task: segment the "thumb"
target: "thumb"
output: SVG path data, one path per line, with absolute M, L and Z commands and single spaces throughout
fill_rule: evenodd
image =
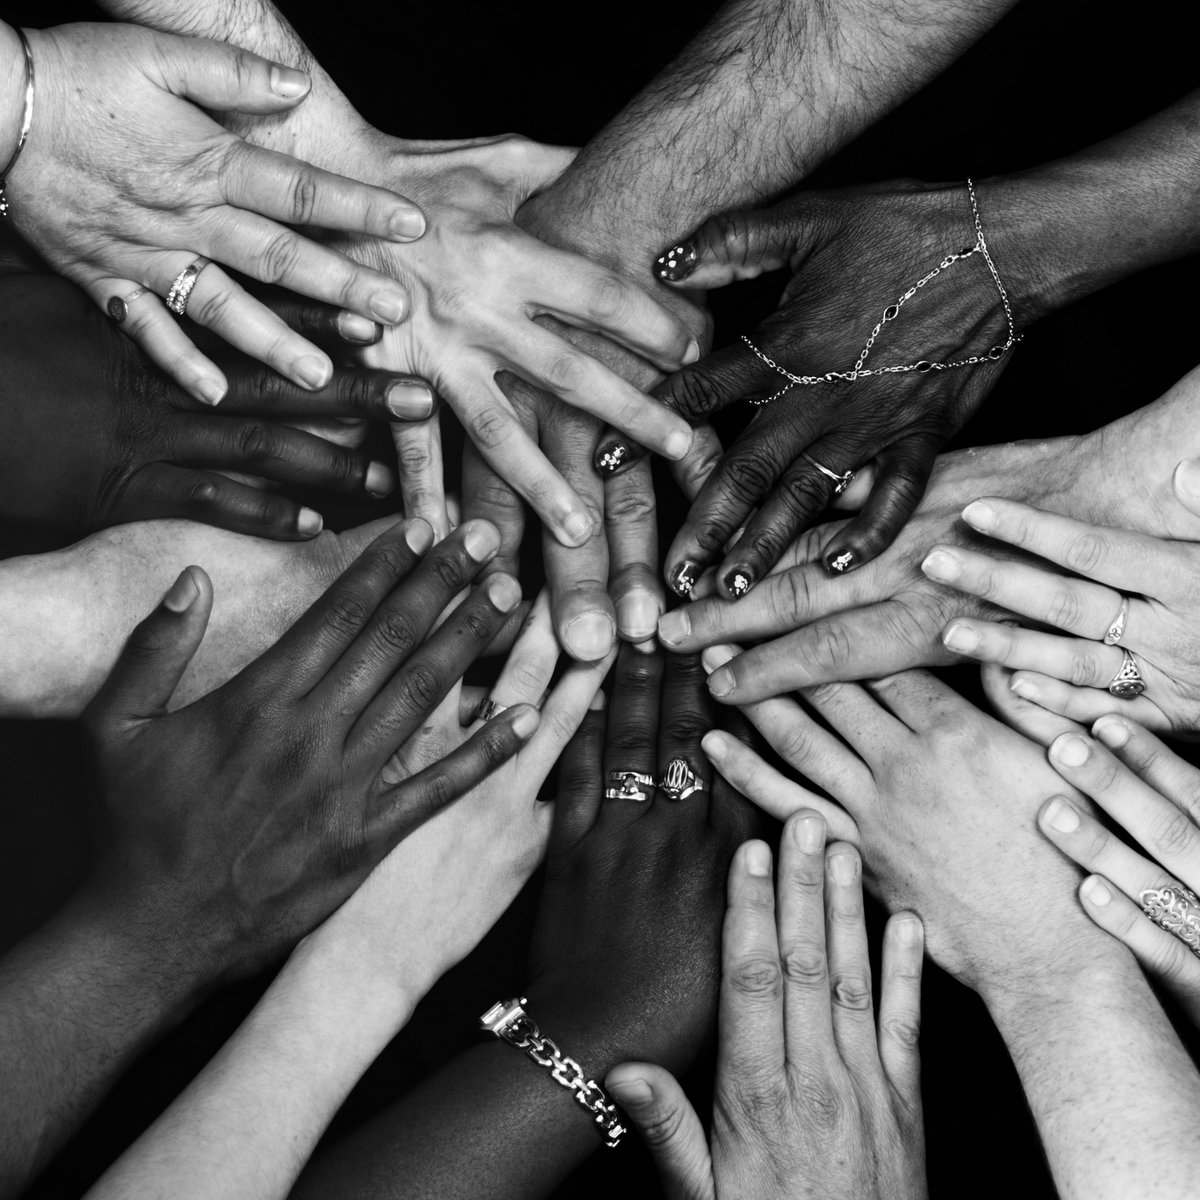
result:
M 606 1086 L 627 1114 L 646 1144 L 662 1178 L 663 1189 L 668 1200 L 715 1200 L 715 1187 L 708 1144 L 700 1119 L 679 1084 L 669 1072 L 650 1064 L 626 1063 L 614 1068 L 605 1079 Z
M 159 35 L 162 39 L 162 83 L 168 90 L 205 108 L 220 111 L 236 111 L 252 114 L 269 114 L 292 108 L 309 94 L 311 82 L 306 73 L 268 60 L 242 48 L 209 40 Z
M 763 273 L 780 269 L 788 264 L 796 254 L 807 250 L 815 235 L 816 224 L 807 220 L 794 200 L 768 209 L 731 211 L 710 218 L 691 235 L 659 256 L 651 267 L 655 277 L 665 283 L 700 289 L 721 287 L 735 281 L 753 278 Z
M 1172 483 L 1175 495 L 1184 508 L 1194 515 L 1200 516 L 1200 459 L 1193 458 L 1180 461 L 1174 471 Z
M 109 722 L 125 722 L 161 715 L 204 637 L 212 605 L 212 585 L 206 573 L 198 566 L 189 566 L 181 573 L 156 609 L 133 630 L 121 654 L 89 710 L 91 718 Z

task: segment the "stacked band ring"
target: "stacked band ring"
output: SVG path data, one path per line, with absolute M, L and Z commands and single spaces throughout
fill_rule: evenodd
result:
M 653 777 L 644 773 L 628 770 L 614 770 L 607 773 L 610 784 L 604 793 L 606 799 L 627 799 L 643 802 L 649 799 L 650 791 L 656 786 Z
M 200 274 L 212 262 L 208 258 L 200 256 L 187 266 L 174 280 L 166 299 L 166 306 L 177 316 L 182 317 L 185 313 L 191 293 Z
M 500 703 L 490 698 L 489 698 L 480 703 L 475 715 L 477 720 L 486 722 L 507 710 L 508 706 Z

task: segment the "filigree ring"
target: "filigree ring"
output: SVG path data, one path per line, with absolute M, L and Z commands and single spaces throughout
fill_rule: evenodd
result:
M 670 761 L 657 784 L 657 789 L 672 800 L 685 800 L 694 794 L 705 791 L 705 784 L 695 773 L 685 759 L 678 757 Z
M 1139 898 L 1143 911 L 1152 922 L 1181 940 L 1196 955 L 1200 958 L 1200 901 L 1194 893 L 1179 883 L 1172 883 L 1160 888 L 1141 891 Z

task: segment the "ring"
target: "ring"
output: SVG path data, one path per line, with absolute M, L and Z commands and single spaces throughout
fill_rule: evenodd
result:
M 1195 894 L 1181 884 L 1173 883 L 1157 889 L 1148 889 L 1141 892 L 1139 897 L 1143 912 L 1155 924 L 1183 941 L 1193 953 L 1200 957 L 1200 901 Z
M 1122 648 L 1124 657 L 1122 666 L 1110 682 L 1107 689 L 1113 696 L 1122 699 L 1133 699 L 1146 691 L 1146 686 L 1133 655 L 1128 649 Z
M 199 275 L 212 261 L 200 255 L 174 279 L 166 299 L 166 306 L 177 316 L 182 317 L 185 313 L 190 296 Z
M 606 799 L 631 799 L 641 803 L 649 798 L 649 790 L 655 786 L 653 777 L 647 774 L 626 770 L 614 770 L 607 773 L 610 783 L 621 785 L 606 788 L 604 794 Z
M 854 478 L 855 470 L 849 470 L 840 475 L 814 459 L 806 453 L 802 453 L 802 457 L 824 475 L 835 483 L 833 495 L 837 496 L 844 492 Z
M 122 297 L 116 296 L 112 297 L 107 301 L 106 310 L 111 319 L 119 325 L 126 319 L 130 303 L 143 295 L 147 294 L 149 289 L 143 287 L 139 287 Z
M 672 800 L 684 800 L 694 794 L 705 790 L 704 781 L 698 778 L 685 759 L 678 757 L 670 761 L 656 787 Z
M 475 716 L 476 720 L 484 721 L 485 722 L 506 711 L 509 706 L 500 703 L 492 699 L 488 698 L 481 702 L 476 711 Z
M 1124 634 L 1129 605 L 1128 598 L 1123 596 L 1118 612 L 1109 626 L 1103 638 L 1103 645 L 1117 645 Z

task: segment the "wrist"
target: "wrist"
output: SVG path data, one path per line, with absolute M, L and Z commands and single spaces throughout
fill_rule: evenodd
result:
M 0 170 L 4 169 L 12 159 L 17 147 L 25 111 L 26 71 L 24 50 L 16 30 L 8 24 L 0 23 Z

